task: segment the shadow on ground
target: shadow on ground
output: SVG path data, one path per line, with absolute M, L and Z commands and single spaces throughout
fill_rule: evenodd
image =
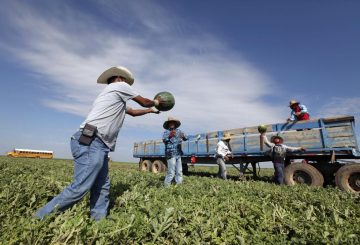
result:
M 246 175 L 242 176 L 230 174 L 228 174 L 227 177 L 229 180 L 238 181 L 250 180 L 267 182 L 268 183 L 275 183 L 274 177 L 272 176 L 260 176 Z M 196 171 L 190 171 L 185 175 L 190 176 L 206 177 L 211 178 L 218 178 L 218 177 L 217 173 L 213 173 Z
M 114 207 L 115 201 L 119 196 L 120 196 L 126 191 L 130 189 L 130 185 L 119 183 L 115 184 L 117 185 L 111 186 L 110 196 L 109 197 L 110 201 L 109 205 L 109 209 L 112 209 Z

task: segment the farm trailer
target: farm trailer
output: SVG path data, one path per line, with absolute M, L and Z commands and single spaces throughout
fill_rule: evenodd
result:
M 279 135 L 284 138 L 284 144 L 291 146 L 301 146 L 306 148 L 306 152 L 294 152 L 286 154 L 285 183 L 291 185 L 302 183 L 318 186 L 335 182 L 337 186 L 343 190 L 354 192 L 360 192 L 360 164 L 355 160 L 360 158 L 359 145 L 355 133 L 355 120 L 353 116 L 336 117 L 315 119 L 306 121 L 299 121 L 266 125 L 267 129 L 266 134 L 268 138 L 274 135 Z M 199 134 L 188 136 L 189 140 L 182 143 L 182 149 L 184 154 L 182 158 L 184 172 L 186 175 L 188 163 L 212 164 L 216 162 L 214 156 L 217 143 L 225 133 L 230 133 L 232 138 L 230 144 L 234 157 L 226 164 L 231 164 L 239 170 L 241 175 L 250 171 L 256 177 L 256 163 L 271 161 L 269 154 L 269 148 L 265 146 L 261 147 L 258 127 L 254 126 Z M 138 168 L 143 171 L 161 172 L 166 171 L 165 146 L 161 139 L 134 143 L 133 156 L 140 159 Z

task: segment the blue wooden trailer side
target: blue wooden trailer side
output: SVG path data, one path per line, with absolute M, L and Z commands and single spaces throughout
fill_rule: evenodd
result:
M 359 169 L 360 165 L 355 162 L 340 162 L 344 159 L 360 159 L 360 155 L 359 144 L 355 134 L 355 121 L 353 116 L 343 116 L 339 117 L 323 118 L 306 121 L 301 121 L 285 123 L 280 123 L 267 125 L 267 137 L 269 138 L 274 135 L 281 135 L 284 139 L 284 144 L 291 146 L 301 146 L 306 148 L 306 152 L 296 152 L 288 154 L 286 163 L 285 180 L 287 184 L 292 184 L 305 182 L 309 184 L 318 185 L 334 182 L 342 189 L 360 191 Z M 189 140 L 182 143 L 183 157 L 183 163 L 188 163 L 192 160 L 201 163 L 215 163 L 214 157 L 216 144 L 226 132 L 232 136 L 230 143 L 234 157 L 228 164 L 241 164 L 242 168 L 238 169 L 243 172 L 250 163 L 253 168 L 251 173 L 256 174 L 256 163 L 263 162 L 271 160 L 267 153 L 269 149 L 265 145 L 261 151 L 258 128 L 255 126 L 198 134 L 189 136 Z M 134 157 L 140 158 L 140 168 L 143 170 L 150 170 L 154 172 L 166 170 L 166 162 L 164 156 L 164 145 L 161 139 L 139 142 L 134 144 Z M 306 164 L 296 163 L 291 163 L 296 159 L 303 159 Z M 346 172 L 343 178 L 342 171 Z

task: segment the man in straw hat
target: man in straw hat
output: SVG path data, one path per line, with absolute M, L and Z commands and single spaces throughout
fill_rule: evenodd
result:
M 74 173 L 72 183 L 36 213 L 36 217 L 41 219 L 50 213 L 55 210 L 62 211 L 70 207 L 75 203 L 84 197 L 86 193 L 90 191 L 90 202 L 91 216 L 96 220 L 106 217 L 109 205 L 109 197 L 110 183 L 108 173 L 108 152 L 114 151 L 116 142 L 117 136 L 121 128 L 126 114 L 133 116 L 137 116 L 159 112 L 153 106 L 157 105 L 159 101 L 141 97 L 131 86 L 134 82 L 133 74 L 129 70 L 124 67 L 113 67 L 103 72 L 96 82 L 102 84 L 108 84 L 98 96 L 92 106 L 92 108 L 84 122 L 80 125 L 80 129 L 71 137 L 71 149 L 74 160 Z M 149 109 L 140 109 L 136 110 L 126 106 L 127 101 L 133 100 L 142 106 Z
M 286 153 L 288 152 L 301 151 L 305 151 L 305 148 L 301 147 L 290 147 L 283 144 L 283 139 L 281 136 L 277 135 L 271 137 L 271 142 L 269 142 L 264 132 L 263 134 L 262 132 L 261 137 L 263 137 L 264 142 L 270 149 L 270 154 L 273 164 L 275 172 L 275 178 L 278 184 L 284 184 L 284 173 L 285 163 Z
M 217 144 L 216 149 L 216 161 L 219 166 L 218 177 L 223 179 L 226 180 L 227 178 L 227 172 L 225 162 L 229 160 L 232 156 L 230 144 L 231 137 L 229 133 L 225 133 L 221 139 Z
M 163 141 L 165 145 L 165 154 L 167 161 L 167 172 L 164 183 L 165 187 L 169 186 L 174 178 L 175 177 L 176 184 L 181 184 L 183 179 L 181 155 L 183 154 L 181 147 L 182 140 L 188 140 L 187 136 L 179 129 L 181 122 L 175 118 L 169 117 L 167 121 L 164 122 L 163 126 L 165 130 L 163 137 Z
M 295 100 L 291 100 L 289 103 L 289 107 L 291 108 L 291 115 L 289 119 L 288 117 L 288 121 L 296 121 L 309 120 L 310 118 L 310 116 L 307 109 L 305 105 L 299 104 L 301 103 Z

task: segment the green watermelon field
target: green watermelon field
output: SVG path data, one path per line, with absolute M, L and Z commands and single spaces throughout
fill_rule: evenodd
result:
M 95 223 L 89 216 L 89 196 L 61 214 L 54 214 L 41 221 L 33 218 L 34 212 L 71 182 L 73 166 L 71 160 L 19 159 L 0 157 L 0 244 L 360 244 L 360 196 L 343 192 L 334 187 L 314 188 L 299 185 L 291 187 L 274 185 L 271 180 L 272 170 L 260 172 L 260 179 L 237 180 L 235 170 L 229 170 L 231 179 L 226 181 L 215 178 L 217 168 L 203 167 L 190 168 L 190 176 L 185 176 L 183 185 L 163 188 L 164 174 L 154 174 L 146 172 L 138 172 L 136 164 L 112 163 L 110 167 L 111 187 L 109 217 Z

